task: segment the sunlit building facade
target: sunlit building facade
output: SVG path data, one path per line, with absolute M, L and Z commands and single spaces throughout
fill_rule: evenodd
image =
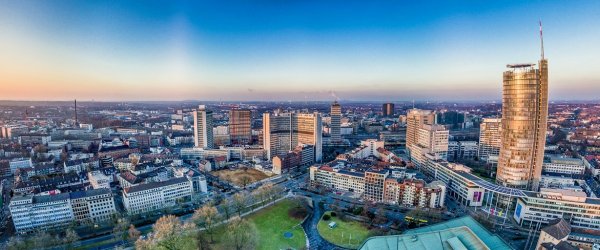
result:
M 214 143 L 213 138 L 213 122 L 212 111 L 208 110 L 204 105 L 200 105 L 198 109 L 193 112 L 194 122 L 194 136 L 195 146 L 201 148 L 209 149 L 213 148 Z
M 229 113 L 229 131 L 231 143 L 235 145 L 243 145 L 250 144 L 252 140 L 252 130 L 251 126 L 252 114 L 251 110 L 245 109 L 232 109 Z
M 548 81 L 547 60 L 542 58 L 537 69 L 534 64 L 508 65 L 508 70 L 503 73 L 502 132 L 502 144 L 499 155 L 497 174 L 497 182 L 504 186 L 537 191 L 541 175 L 544 154 L 548 109 Z
M 341 140 L 341 106 L 336 100 L 331 106 L 331 110 L 330 117 L 331 115 L 330 131 L 331 141 L 334 142 L 340 142 Z

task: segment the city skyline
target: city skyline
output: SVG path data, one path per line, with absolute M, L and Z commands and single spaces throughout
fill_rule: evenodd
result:
M 539 54 L 538 19 L 544 22 L 547 54 L 553 61 L 549 86 L 550 100 L 597 100 L 600 77 L 592 66 L 600 63 L 596 44 L 600 41 L 599 32 L 593 32 L 600 21 L 595 17 L 600 8 L 597 2 L 575 1 L 566 6 L 557 1 L 513 2 L 490 4 L 457 3 L 417 4 L 398 3 L 370 4 L 353 2 L 342 5 L 338 3 L 295 3 L 283 5 L 275 3 L 242 3 L 230 6 L 200 3 L 193 4 L 175 3 L 164 5 L 153 3 L 141 6 L 133 2 L 110 3 L 102 6 L 87 2 L 71 4 L 49 1 L 45 2 L 0 2 L 0 33 L 5 34 L 0 52 L 5 55 L 0 61 L 1 100 L 44 100 L 161 101 L 197 100 L 210 101 L 253 101 L 257 100 L 298 101 L 352 100 L 423 101 L 501 100 L 502 78 L 496 73 L 510 63 L 528 63 Z

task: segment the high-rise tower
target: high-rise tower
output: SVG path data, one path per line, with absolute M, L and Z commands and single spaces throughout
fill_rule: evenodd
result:
M 331 117 L 330 132 L 331 138 L 331 142 L 340 142 L 341 140 L 341 106 L 336 100 L 331 106 L 331 111 L 330 113 Z
M 498 161 L 497 182 L 502 185 L 517 188 L 537 191 L 541 175 L 546 136 L 548 108 L 548 62 L 544 57 L 542 40 L 542 55 L 537 68 L 532 64 L 522 64 L 508 65 L 508 70 L 503 73 L 502 133 L 502 143 Z M 542 34 L 540 23 L 540 36 Z
M 193 115 L 194 119 L 194 136 L 195 146 L 200 148 L 204 148 L 208 149 L 213 148 L 213 122 L 212 111 L 208 110 L 204 105 L 199 105 L 198 109 L 194 111 Z
M 318 112 L 310 113 L 279 113 L 277 112 L 273 114 L 269 113 L 263 113 L 263 140 L 268 159 L 272 159 L 274 156 L 287 153 L 300 144 L 306 144 L 314 147 L 314 160 L 319 163 L 322 159 L 322 125 L 321 116 Z
M 497 118 L 484 118 L 480 126 L 480 131 L 478 152 L 478 156 L 480 160 L 488 162 L 496 162 L 498 157 L 501 145 L 501 119 Z
M 252 139 L 251 120 L 252 122 L 252 111 L 247 109 L 232 109 L 229 113 L 229 131 L 232 144 L 237 145 L 243 145 L 250 144 Z
M 384 116 L 388 117 L 393 115 L 395 111 L 395 105 L 392 103 L 384 103 L 382 106 L 382 112 L 383 116 Z

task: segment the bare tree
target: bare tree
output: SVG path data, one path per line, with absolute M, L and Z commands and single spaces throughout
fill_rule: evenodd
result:
M 252 180 L 249 176 L 245 175 L 244 175 L 240 177 L 240 181 L 242 185 L 242 187 L 245 189 L 246 188 L 248 184 L 250 184 Z
M 205 205 L 195 211 L 192 218 L 197 225 L 205 228 L 206 232 L 210 235 L 210 240 L 212 243 L 213 239 L 214 229 L 214 225 L 217 221 L 219 216 L 218 211 L 214 206 L 210 205 Z
M 141 232 L 138 230 L 136 228 L 133 224 L 130 224 L 128 231 L 128 238 L 131 242 L 135 242 L 141 235 Z
M 186 240 L 193 231 L 195 225 L 189 224 L 182 224 L 180 220 L 175 216 L 171 215 L 167 215 L 160 218 L 153 226 L 153 232 L 152 236 L 145 240 L 141 239 L 141 238 L 136 241 L 136 248 L 141 249 L 148 249 L 163 248 L 169 250 L 197 248 L 197 242 Z
M 240 217 L 243 211 L 247 204 L 247 199 L 245 194 L 240 193 L 236 193 L 233 197 L 233 204 L 236 210 L 236 211 Z
M 12 236 L 8 241 L 6 244 L 7 249 L 10 250 L 25 250 L 30 249 L 26 240 L 19 236 Z
M 226 238 L 227 239 L 226 244 L 229 249 L 243 250 L 248 249 L 256 249 L 258 241 L 258 236 L 256 228 L 254 224 L 246 220 L 239 217 L 235 217 L 228 225 L 227 229 Z
M 72 244 L 80 239 L 78 234 L 72 229 L 67 229 L 65 233 L 64 242 L 68 247 L 66 248 L 71 248 Z

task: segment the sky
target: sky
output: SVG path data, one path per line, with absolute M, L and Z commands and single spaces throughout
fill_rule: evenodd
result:
M 600 1 L 508 1 L 275 1 L 271 0 L 249 1 L 74 1 L 58 0 L 18 1 L 0 0 L 0 100 L 55 100 L 136 101 L 152 100 L 259 101 L 306 101 L 315 100 L 408 101 L 497 100 L 501 99 L 502 73 L 510 63 L 536 63 L 540 56 L 539 19 L 543 21 L 545 54 L 549 61 L 549 87 L 551 100 L 598 100 L 600 95 Z

